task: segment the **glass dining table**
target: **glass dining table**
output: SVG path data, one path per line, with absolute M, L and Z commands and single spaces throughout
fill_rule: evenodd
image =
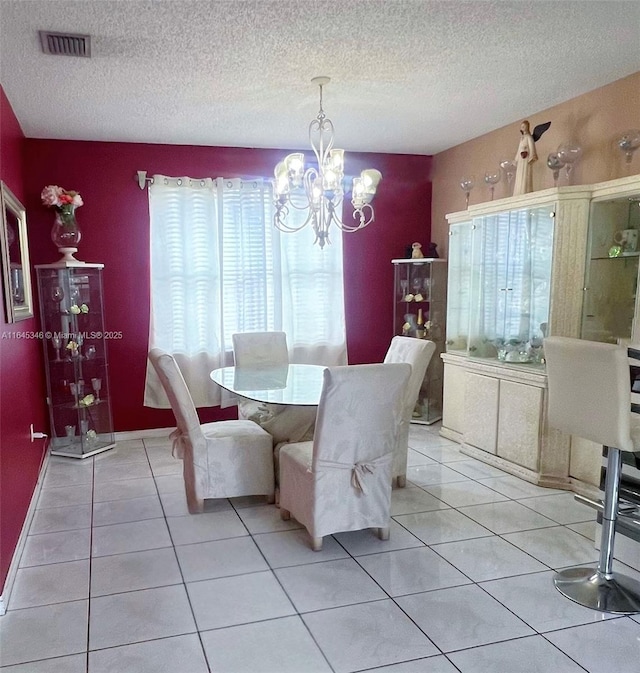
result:
M 244 398 L 264 403 L 301 406 L 317 406 L 322 392 L 324 366 L 303 364 L 291 364 L 282 366 L 226 367 L 213 370 L 210 375 L 212 380 L 227 391 Z

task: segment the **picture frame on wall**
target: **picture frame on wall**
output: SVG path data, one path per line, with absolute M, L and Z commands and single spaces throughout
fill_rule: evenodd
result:
M 2 281 L 7 323 L 13 323 L 33 317 L 33 303 L 27 233 L 26 214 L 25 208 L 4 182 L 0 182 L 0 207 L 2 214 L 2 221 L 0 225 L 0 252 L 2 271 Z

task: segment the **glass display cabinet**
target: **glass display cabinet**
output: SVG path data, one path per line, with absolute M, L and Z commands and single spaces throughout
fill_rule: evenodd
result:
M 444 350 L 446 308 L 447 260 L 425 258 L 423 259 L 395 259 L 391 261 L 394 266 L 394 334 L 432 340 L 436 345 L 436 349 L 432 357 L 421 389 L 413 416 L 412 423 L 431 424 L 441 419 L 442 409 L 443 362 L 440 356 Z
M 509 210 L 473 217 L 470 222 L 453 225 L 450 238 L 450 257 L 455 259 L 455 275 L 451 270 L 449 291 L 447 349 L 478 357 L 496 358 L 501 361 L 519 363 L 539 363 L 542 359 L 542 341 L 548 330 L 554 226 L 554 211 L 552 205 Z
M 613 342 L 626 339 L 640 344 L 639 302 L 637 296 L 640 254 L 640 175 L 601 183 L 554 188 L 470 206 L 467 210 L 446 215 L 450 226 L 447 333 L 447 352 L 443 354 L 444 376 L 442 435 L 459 443 L 462 452 L 539 485 L 572 490 L 590 497 L 598 497 L 601 457 L 601 446 L 584 446 L 584 440 L 559 433 L 547 424 L 548 391 L 542 338 L 552 335 Z
M 580 323 L 590 188 L 582 186 L 546 190 L 470 206 L 467 210 L 446 216 L 450 224 L 447 330 L 447 352 L 443 354 L 444 374 L 442 435 L 460 443 L 462 452 L 537 484 L 557 488 L 570 488 L 573 478 L 567 470 L 570 454 L 569 440 L 548 429 L 546 422 L 547 389 L 543 350 L 543 337 L 553 334 L 578 335 Z
M 84 458 L 112 448 L 115 444 L 109 392 L 107 357 L 103 307 L 102 264 L 77 263 L 73 264 L 57 263 L 36 266 L 43 337 L 47 390 L 47 400 L 50 417 L 51 435 L 50 450 L 53 455 Z
M 639 338 L 635 334 L 637 327 L 635 317 L 638 312 L 637 290 L 640 253 L 640 194 L 632 196 L 627 195 L 593 201 L 591 205 L 581 333 L 582 339 L 614 343 L 620 340 L 632 340 L 637 343 Z

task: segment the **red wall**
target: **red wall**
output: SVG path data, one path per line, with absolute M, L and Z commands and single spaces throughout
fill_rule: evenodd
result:
M 0 291 L 0 323 L 1 327 L 0 342 L 0 590 L 1 592 L 37 479 L 45 446 L 42 440 L 30 442 L 30 424 L 34 423 L 36 430 L 46 431 L 47 421 L 42 365 L 41 342 L 34 340 L 13 338 L 20 332 L 34 332 L 38 330 L 38 318 L 7 324 L 4 309 L 4 296 Z M 24 137 L 6 95 L 0 85 L 0 177 L 19 200 L 25 203 L 23 150 L 24 152 Z M 27 222 L 31 234 L 31 221 L 28 213 Z
M 116 431 L 172 426 L 174 422 L 172 412 L 142 407 L 149 325 L 149 227 L 147 191 L 141 191 L 134 179 L 137 170 L 176 176 L 202 177 L 271 176 L 274 166 L 286 151 L 272 150 L 27 139 L 25 149 L 26 201 L 30 222 L 32 263 L 54 262 L 58 255 L 49 237 L 54 215 L 40 204 L 39 194 L 44 185 L 55 184 L 81 192 L 85 205 L 75 213 L 83 232 L 77 257 L 88 262 L 104 262 L 106 321 L 109 330 L 122 331 L 123 339 L 109 342 L 110 375 Z M 362 167 L 375 167 L 384 174 L 375 203 L 376 221 L 360 232 L 345 235 L 344 257 L 349 360 L 353 363 L 381 361 L 392 336 L 393 277 L 391 259 L 404 256 L 405 246 L 417 240 L 427 244 L 430 233 L 431 189 L 429 175 L 432 158 L 423 156 L 346 153 L 346 174 L 358 174 Z M 223 417 L 219 409 L 201 410 L 201 418 L 206 421 Z

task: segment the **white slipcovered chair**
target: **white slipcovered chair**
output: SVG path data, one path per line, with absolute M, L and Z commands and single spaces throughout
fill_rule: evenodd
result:
M 273 438 L 274 443 L 303 441 L 312 437 L 316 413 L 316 407 L 299 407 L 275 404 L 267 404 L 241 398 L 238 404 L 238 419 L 250 419 L 261 425 Z M 289 364 L 288 350 L 285 332 L 254 332 L 232 334 L 235 364 L 236 368 L 251 367 L 270 367 Z
M 306 527 L 312 539 L 312 549 L 321 550 L 323 536 L 338 532 L 376 528 L 381 539 L 389 538 L 392 459 L 402 419 L 404 389 L 412 371 L 408 364 L 397 363 L 331 367 L 325 370 L 323 388 L 317 413 L 316 427 L 313 441 L 283 445 L 280 454 L 280 495 L 281 517 L 286 520 L 291 516 Z
M 392 476 L 396 481 L 397 486 L 401 488 L 406 486 L 409 431 L 411 418 L 416 405 L 419 393 L 436 346 L 433 341 L 400 336 L 396 336 L 392 340 L 383 363 L 407 363 L 411 365 L 411 374 L 404 393 L 404 400 L 402 422 L 395 450 L 392 471 Z
M 603 502 L 598 508 L 602 514 L 602 524 L 599 561 L 596 568 L 575 567 L 562 570 L 555 575 L 554 584 L 562 594 L 573 601 L 591 609 L 619 614 L 635 614 L 640 612 L 640 581 L 613 571 L 614 543 L 617 518 L 625 515 L 619 512 L 619 490 L 622 471 L 622 451 L 633 452 L 640 443 L 640 428 L 631 421 L 631 400 L 629 363 L 626 347 L 565 337 L 548 337 L 544 341 L 549 393 L 549 425 L 566 433 L 588 439 L 607 448 L 607 463 Z
M 225 498 L 249 495 L 266 495 L 269 502 L 274 501 L 274 474 L 272 440 L 269 434 L 254 422 L 246 420 L 231 420 L 200 424 L 196 409 L 183 377 L 173 356 L 155 347 L 149 353 L 149 359 L 156 371 L 168 398 L 176 420 L 177 428 L 171 436 L 174 441 L 173 453 L 183 460 L 183 470 L 188 508 L 191 513 L 202 512 L 204 498 Z

